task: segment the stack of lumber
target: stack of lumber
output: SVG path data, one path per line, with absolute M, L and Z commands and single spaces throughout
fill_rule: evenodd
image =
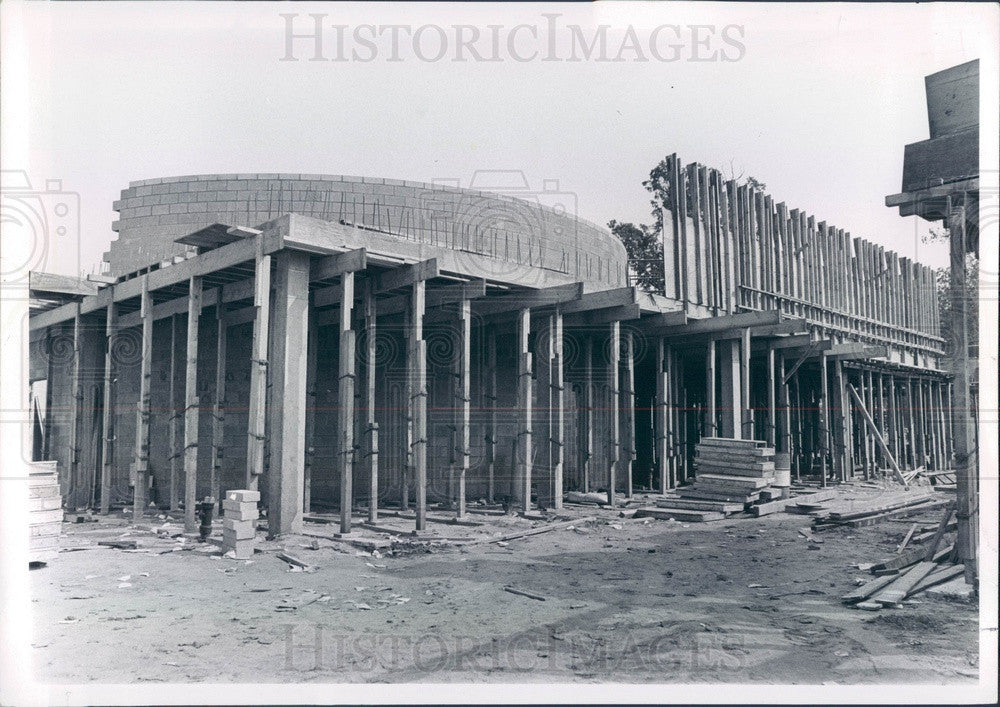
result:
M 260 499 L 259 491 L 241 490 L 232 490 L 227 492 L 226 497 L 223 501 L 223 548 L 225 552 L 232 551 L 236 559 L 249 559 L 253 556 L 256 533 L 256 527 L 258 516 L 257 503 Z
M 678 520 L 699 522 L 722 519 L 731 514 L 742 512 L 746 506 L 760 500 L 763 493 L 770 501 L 769 486 L 774 480 L 774 449 L 766 447 L 763 441 L 712 437 L 703 437 L 697 446 L 695 463 L 696 477 L 692 485 L 675 489 L 674 494 L 658 501 L 656 509 L 642 509 L 637 512 L 649 517 L 673 518 Z
M 871 566 L 871 572 L 878 576 L 842 597 L 844 602 L 863 609 L 872 610 L 896 606 L 906 599 L 925 590 L 950 581 L 964 574 L 964 565 L 951 563 L 954 553 L 954 543 L 939 550 L 954 511 L 954 504 L 948 504 L 945 515 L 940 522 L 929 548 L 912 548 L 902 553 L 902 544 L 896 555 Z M 907 539 L 913 534 L 908 532 Z
M 913 489 L 908 491 L 898 491 L 883 493 L 869 498 L 856 500 L 829 500 L 816 505 L 810 505 L 810 501 L 800 502 L 786 508 L 790 512 L 809 514 L 814 517 L 813 526 L 818 529 L 823 529 L 836 526 L 858 527 L 874 524 L 889 518 L 943 507 L 950 502 L 950 498 L 944 498 L 933 490 L 921 489 Z
M 63 516 L 60 488 L 56 461 L 39 461 L 30 463 L 29 474 L 29 562 L 47 562 L 58 554 Z

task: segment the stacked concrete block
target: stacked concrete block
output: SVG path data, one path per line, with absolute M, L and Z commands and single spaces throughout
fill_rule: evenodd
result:
M 226 497 L 223 501 L 223 548 L 225 552 L 232 551 L 237 559 L 248 559 L 253 556 L 258 514 L 257 503 L 260 499 L 260 493 L 256 491 L 242 490 L 232 490 L 227 492 Z

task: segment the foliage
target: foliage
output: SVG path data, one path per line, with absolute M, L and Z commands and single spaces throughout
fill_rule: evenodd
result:
M 628 254 L 629 264 L 635 279 L 635 285 L 647 291 L 662 292 L 664 285 L 664 267 L 662 241 L 649 227 L 641 224 L 637 226 L 631 223 L 620 223 L 612 219 L 608 225 L 609 229 L 624 245 Z

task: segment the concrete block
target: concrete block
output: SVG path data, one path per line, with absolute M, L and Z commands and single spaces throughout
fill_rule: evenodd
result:
M 223 534 L 223 542 L 229 546 L 236 541 L 241 540 L 252 540 L 256 535 L 255 521 L 224 521 Z M 239 528 L 229 528 L 224 524 L 227 523 L 239 524 Z
M 223 504 L 224 518 L 240 521 L 252 520 L 256 520 L 259 516 L 256 504 L 252 503 L 242 503 L 225 500 Z
M 223 551 L 232 551 L 236 559 L 246 560 L 252 558 L 255 544 L 253 540 L 241 540 L 235 541 L 231 544 L 224 544 Z
M 258 502 L 261 497 L 259 491 L 243 490 L 229 490 L 226 494 L 226 499 L 233 501 L 248 502 Z

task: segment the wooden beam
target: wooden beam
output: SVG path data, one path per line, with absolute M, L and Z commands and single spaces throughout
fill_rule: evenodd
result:
M 532 355 L 529 348 L 530 324 L 530 309 L 526 308 L 520 310 L 517 321 L 517 349 L 518 353 L 517 406 L 519 415 L 517 439 L 515 445 L 517 460 L 517 494 L 522 510 L 526 512 L 530 510 L 531 504 L 532 470 L 532 417 L 533 413 L 532 394 Z
M 340 533 L 346 534 L 351 532 L 353 501 L 354 415 L 356 360 L 356 334 L 351 328 L 354 297 L 355 272 L 344 272 L 340 277 L 341 301 L 339 315 L 338 399 L 337 418 L 338 448 L 337 469 L 340 479 Z
M 266 411 L 268 360 L 270 320 L 271 268 L 271 257 L 264 254 L 262 248 L 258 247 L 255 263 L 254 309 L 255 313 L 251 346 L 250 383 L 248 410 L 248 446 L 245 485 L 248 490 L 257 490 L 260 477 L 264 470 L 265 419 Z
M 775 310 L 752 312 L 695 320 L 683 325 L 667 326 L 658 328 L 656 333 L 667 336 L 722 332 L 728 330 L 739 330 L 754 326 L 778 325 L 781 321 L 781 313 Z M 735 336 L 739 336 L 738 332 Z
M 379 430 L 376 417 L 377 349 L 377 307 L 372 285 L 369 280 L 365 283 L 364 298 L 365 333 L 365 417 L 367 440 L 365 447 L 367 456 L 367 466 L 369 481 L 369 494 L 368 523 L 376 523 L 378 518 L 379 476 Z
M 583 294 L 579 299 L 561 304 L 560 311 L 565 315 L 636 304 L 636 289 L 631 286 Z
M 558 310 L 553 316 L 553 329 L 552 340 L 554 347 L 554 355 L 552 363 L 553 374 L 551 384 L 553 388 L 555 403 L 555 409 L 553 413 L 553 437 L 552 441 L 553 453 L 555 457 L 553 467 L 553 508 L 559 510 L 563 508 L 565 445 L 564 435 L 565 421 L 564 362 L 563 339 L 564 333 L 562 312 Z
M 411 286 L 439 276 L 440 275 L 437 258 L 431 258 L 426 260 L 392 269 L 375 277 L 373 287 L 376 294 Z M 425 286 L 421 285 L 422 291 Z
M 847 383 L 846 387 L 863 418 L 887 460 L 897 480 L 906 488 L 908 488 L 908 484 L 876 425 L 868 411 L 864 403 L 852 384 Z
M 966 206 L 953 203 L 949 196 L 947 215 L 950 240 L 951 314 L 953 324 L 955 375 L 953 386 L 953 447 L 956 475 L 956 512 L 958 531 L 956 544 L 959 560 L 964 563 L 966 582 L 973 586 L 978 576 L 978 482 L 978 468 L 968 349 L 969 339 L 969 309 L 966 264 L 966 235 L 967 221 Z
M 408 362 L 413 381 L 411 394 L 413 399 L 413 462 L 416 487 L 416 531 L 426 530 L 427 463 L 427 395 L 426 342 L 423 338 L 423 321 L 425 310 L 425 280 L 417 279 L 412 284 L 412 296 L 410 329 L 411 333 Z
M 252 298 L 254 293 L 254 278 L 250 277 L 243 280 L 231 283 L 204 293 L 203 298 L 203 308 L 217 305 L 220 301 L 224 303 L 230 303 L 245 299 Z M 154 321 L 178 314 L 186 313 L 188 301 L 187 295 L 153 305 L 153 317 Z M 139 325 L 140 321 L 138 311 L 120 315 L 119 324 L 120 328 L 126 328 Z
M 668 462 L 669 453 L 668 448 L 668 404 L 667 391 L 668 383 L 667 378 L 665 341 L 663 337 L 658 337 L 655 374 L 656 380 L 656 416 L 655 420 L 656 452 L 659 477 L 659 492 L 665 495 L 669 487 Z
M 189 282 L 189 299 L 186 342 L 184 440 L 183 458 L 185 477 L 184 497 L 185 501 L 184 525 L 186 534 L 192 535 L 198 532 L 198 521 L 196 516 L 200 402 L 198 396 L 197 382 L 198 362 L 198 332 L 202 302 L 202 276 L 193 276 Z
M 425 324 L 440 321 L 451 321 L 455 318 L 453 312 L 439 309 L 469 299 L 474 299 L 486 296 L 486 285 L 485 280 L 473 280 L 475 281 L 457 283 L 426 290 L 426 309 L 439 311 L 429 311 L 425 317 Z M 409 305 L 409 298 L 406 294 L 377 300 L 378 316 L 385 316 L 404 312 Z
M 608 359 L 607 373 L 609 389 L 608 422 L 608 457 L 607 486 L 608 503 L 613 509 L 616 505 L 616 472 L 620 457 L 620 393 L 619 378 L 620 356 L 620 326 L 617 321 L 611 323 L 609 328 Z
M 470 368 L 471 364 L 471 300 L 465 299 L 458 304 L 458 328 L 459 338 L 455 360 L 455 375 L 454 379 L 456 418 L 456 445 L 455 454 L 458 468 L 457 517 L 463 519 L 466 515 L 466 479 L 470 466 L 471 382 Z
M 682 311 L 672 311 L 674 312 L 659 313 L 648 316 L 642 319 L 642 325 L 653 328 L 683 326 L 687 324 L 689 320 L 686 312 Z
M 72 511 L 79 507 L 79 487 L 84 486 L 81 477 L 84 468 L 81 463 L 83 418 L 85 414 L 83 386 L 84 364 L 83 358 L 84 344 L 84 337 L 82 316 L 78 312 L 73 319 L 73 355 L 71 363 L 70 380 L 71 402 L 69 412 L 70 419 L 68 424 L 69 448 L 69 497 Z
M 306 344 L 306 407 L 304 432 L 305 442 L 305 452 L 303 494 L 303 514 L 311 513 L 312 485 L 312 479 L 316 458 L 316 445 L 315 424 L 317 401 L 318 345 L 318 312 L 314 307 L 310 307 L 309 316 L 309 326 Z
M 151 364 L 153 340 L 153 321 L 151 316 L 152 302 L 148 285 L 148 274 L 141 278 L 141 301 L 142 333 L 139 400 L 137 406 L 137 419 L 132 471 L 133 495 L 133 522 L 137 523 L 141 521 L 145 508 L 148 483 L 149 441 Z
M 114 342 L 117 330 L 117 306 L 112 300 L 106 310 L 105 336 L 106 341 L 104 368 L 102 418 L 102 458 L 100 514 L 105 515 L 109 514 L 114 456 L 114 441 L 115 437 L 114 422 L 116 367 Z
M 634 334 L 631 329 L 627 329 L 624 334 L 624 365 L 623 404 L 625 408 L 624 460 L 623 458 L 625 476 L 626 492 L 626 497 L 630 499 L 633 497 L 633 464 L 636 457 L 635 444 L 635 427 L 634 356 Z
M 310 273 L 310 280 L 314 281 L 332 279 L 347 273 L 353 273 L 367 268 L 367 255 L 365 247 L 357 249 L 325 256 L 312 263 Z
M 818 405 L 821 466 L 821 486 L 825 488 L 827 484 L 827 456 L 830 450 L 829 441 L 829 388 L 827 359 L 824 352 L 820 360 L 820 389 Z
M 169 409 L 168 430 L 168 448 L 170 472 L 168 493 L 170 511 L 177 512 L 180 508 L 179 484 L 180 468 L 183 461 L 183 453 L 178 448 L 178 431 L 180 416 L 178 412 L 177 392 L 177 364 L 180 357 L 177 353 L 178 331 L 178 315 L 172 315 L 170 319 L 170 332 L 168 398 Z
M 582 334 L 584 376 L 583 387 L 584 406 L 583 435 L 581 454 L 582 477 L 582 490 L 585 494 L 590 492 L 590 485 L 594 446 L 594 387 L 593 376 L 594 372 L 593 363 L 593 341 L 590 334 Z
M 268 534 L 272 539 L 285 534 L 302 532 L 305 450 L 304 430 L 306 401 L 306 345 L 308 329 L 310 255 L 301 251 L 282 250 L 276 257 L 275 307 L 271 327 L 271 398 L 267 408 L 270 436 L 270 463 L 268 471 Z
M 775 380 L 776 350 L 772 347 L 767 350 L 767 365 L 766 378 L 768 402 L 767 421 L 767 440 L 770 447 L 774 448 L 776 444 L 777 416 L 777 394 Z
M 486 407 L 489 412 L 489 418 L 486 442 L 488 486 L 487 493 L 487 502 L 494 503 L 495 478 L 497 455 L 497 425 L 498 419 L 497 402 L 498 398 L 497 379 L 497 341 L 496 330 L 494 326 L 487 326 L 487 342 L 486 369 L 484 373 L 486 377 L 485 396 Z
M 641 309 L 639 304 L 635 303 L 574 314 L 566 317 L 564 322 L 568 326 L 588 326 L 592 327 L 605 325 L 615 321 L 638 320 L 641 315 Z
M 216 300 L 216 357 L 212 421 L 212 449 L 209 485 L 211 495 L 215 500 L 217 511 L 221 505 L 221 489 L 219 485 L 222 478 L 225 442 L 225 425 L 227 386 L 227 374 L 228 328 L 226 322 L 226 304 L 220 295 Z
M 777 350 L 808 347 L 814 343 L 809 334 L 796 334 L 763 342 L 766 348 L 773 350 Z M 828 341 L 826 343 L 832 346 L 832 342 Z
M 512 312 L 521 312 L 522 310 L 567 303 L 581 298 L 583 293 L 583 282 L 579 282 L 539 289 L 514 292 L 501 296 L 490 298 L 476 302 L 474 309 L 476 316 L 488 316 Z

